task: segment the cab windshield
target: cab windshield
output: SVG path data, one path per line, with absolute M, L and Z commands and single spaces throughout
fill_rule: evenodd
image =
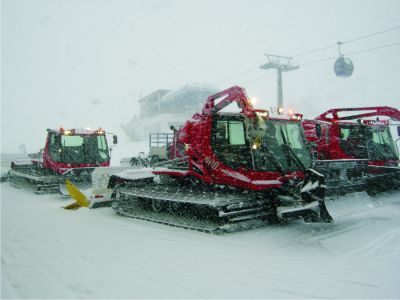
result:
M 310 155 L 306 147 L 305 140 L 301 130 L 300 123 L 273 121 L 260 119 L 259 128 L 255 131 L 249 128 L 248 124 L 243 116 L 232 116 L 218 115 L 214 118 L 213 125 L 212 144 L 213 150 L 220 161 L 234 169 L 241 167 L 258 171 L 292 171 L 301 170 L 305 167 L 309 167 L 311 163 Z
M 107 143 L 105 135 L 55 135 L 56 134 L 50 136 L 50 154 L 53 160 L 64 163 L 89 164 L 96 164 L 109 161 L 109 155 Z
M 340 141 L 341 147 L 345 153 L 359 159 L 382 160 L 398 160 L 398 153 L 391 134 L 389 126 L 372 126 L 348 124 L 346 125 L 340 125 L 341 131 L 341 137 Z
M 280 163 L 285 169 L 294 170 L 298 169 L 298 159 L 304 167 L 309 168 L 312 162 L 310 152 L 307 146 L 300 122 L 295 122 L 284 120 L 266 120 L 266 133 L 262 140 L 267 145 L 268 145 L 279 161 Z

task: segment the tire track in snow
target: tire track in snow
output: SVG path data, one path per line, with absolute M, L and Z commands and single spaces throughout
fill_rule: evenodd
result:
M 302 224 L 305 225 L 301 228 L 298 233 L 291 241 L 279 246 L 273 247 L 273 251 L 286 248 L 301 244 L 306 245 L 315 245 L 317 244 L 326 251 L 331 252 L 323 245 L 323 241 L 331 239 L 337 236 L 340 236 L 351 232 L 366 226 L 366 222 L 358 221 L 353 221 L 351 222 L 347 222 L 328 224 Z M 298 229 L 293 227 L 293 230 Z
M 305 242 L 319 242 L 326 239 L 330 239 L 336 236 L 343 235 L 343 234 L 351 232 L 364 226 L 365 226 L 365 222 L 358 222 L 349 225 L 346 223 L 341 223 L 341 224 L 337 226 L 333 226 L 328 229 L 326 233 L 323 232 L 326 230 L 322 229 L 314 230 L 314 232 L 318 235 L 314 235 L 303 240 Z M 322 234 L 318 233 L 322 232 Z
M 400 239 L 400 229 L 393 229 L 380 235 L 363 246 L 348 252 L 342 256 L 342 259 L 346 261 L 351 261 L 365 259 L 376 255 L 380 253 L 382 249 L 389 249 L 388 245 L 395 242 L 398 239 Z M 397 249 L 393 248 L 393 251 L 389 253 L 385 253 L 384 257 L 395 255 L 399 256 L 400 252 L 400 247 Z
M 335 220 L 334 223 L 328 224 L 304 224 L 310 230 L 303 231 L 304 228 L 298 227 L 300 231 L 296 238 L 289 242 L 274 248 L 277 249 L 289 247 L 299 243 L 305 244 L 317 244 L 322 248 L 329 252 L 331 252 L 323 245 L 324 241 L 347 234 L 360 229 L 371 224 L 376 223 L 376 219 L 371 217 L 365 218 L 356 215 L 377 209 L 400 204 L 400 199 L 389 198 L 390 200 L 383 199 L 384 195 L 383 195 L 378 198 L 372 198 L 361 193 L 354 198 L 344 198 L 328 200 L 327 203 L 328 209 Z M 382 218 L 383 222 L 386 219 Z M 390 254 L 395 255 L 396 253 Z
M 386 193 L 383 193 L 375 197 L 371 197 L 364 193 L 359 193 L 351 194 L 342 198 L 334 199 L 330 199 L 325 202 L 329 211 L 330 211 L 334 218 L 334 220 L 345 217 L 347 216 L 365 212 L 374 209 L 400 204 L 400 195 L 398 198 L 392 197 L 398 193 L 396 192 L 390 192 Z

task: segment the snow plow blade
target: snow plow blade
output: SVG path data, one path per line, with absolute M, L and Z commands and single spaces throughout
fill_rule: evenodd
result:
M 286 209 L 281 207 L 281 209 L 278 208 L 278 215 L 285 219 L 290 219 L 294 218 L 303 217 L 306 222 L 322 222 L 329 223 L 333 222 L 333 218 L 329 213 L 326 207 L 325 202 L 326 185 L 325 184 L 325 176 L 313 169 L 308 169 L 306 172 L 306 178 L 301 189 L 300 194 L 302 199 L 307 203 L 301 207 L 297 208 L 290 208 Z
M 305 222 L 318 222 L 329 223 L 333 222 L 333 220 L 326 208 L 325 204 L 318 201 L 313 202 L 308 204 L 304 206 L 296 208 L 286 207 L 277 207 L 277 213 L 278 217 L 284 220 L 297 219 L 303 218 Z
M 59 186 L 59 193 L 64 196 L 70 196 L 70 192 L 67 188 L 66 183 L 67 179 L 71 183 L 78 189 L 85 194 L 91 199 L 91 204 L 90 208 L 96 207 L 104 202 L 110 202 L 110 196 L 112 191 L 107 188 L 110 176 L 121 172 L 127 169 L 133 167 L 118 167 L 106 167 L 84 168 L 77 168 L 68 170 L 67 172 L 63 174 L 63 179 Z M 140 169 L 138 168 L 132 168 L 135 169 Z
M 108 184 L 110 179 L 114 174 L 122 172 L 128 168 L 125 167 L 99 167 L 91 169 L 91 186 L 85 189 L 81 188 L 68 179 L 65 180 L 65 185 L 59 185 L 61 186 L 65 186 L 66 194 L 76 201 L 64 207 L 66 209 L 76 209 L 82 207 L 95 208 L 107 206 L 111 206 L 111 199 L 112 189 L 108 188 Z M 143 176 L 153 178 L 154 176 L 151 172 L 152 169 L 144 168 L 130 168 L 128 172 L 132 173 L 140 178 Z
M 88 207 L 90 206 L 90 202 L 86 197 L 72 182 L 67 179 L 66 182 L 66 187 L 70 196 L 77 202 L 75 202 L 63 207 L 63 208 L 68 209 L 77 209 L 81 207 Z
M 72 203 L 67 205 L 63 207 L 64 209 L 75 210 L 80 208 L 81 207 L 78 202 L 74 202 Z

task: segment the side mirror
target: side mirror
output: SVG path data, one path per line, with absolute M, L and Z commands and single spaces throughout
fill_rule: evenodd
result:
M 397 130 L 398 137 L 400 137 L 400 125 L 399 127 L 398 125 Z
M 320 124 L 316 124 L 315 127 L 316 134 L 317 138 L 321 138 L 321 126 Z
M 114 145 L 118 143 L 118 139 L 117 135 L 113 135 L 113 143 Z

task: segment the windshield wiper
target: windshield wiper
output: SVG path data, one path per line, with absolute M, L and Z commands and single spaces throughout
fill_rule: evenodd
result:
M 280 130 L 282 137 L 284 143 L 280 146 L 284 147 L 285 152 L 287 153 L 287 157 L 289 158 L 291 157 L 295 164 L 303 171 L 307 170 L 306 169 L 304 165 L 298 157 L 294 152 L 292 148 L 287 144 L 286 138 L 281 128 Z
M 268 145 L 263 143 L 262 142 L 261 148 L 263 148 L 267 149 L 267 154 L 272 158 L 272 162 L 275 163 L 276 166 L 279 172 L 283 175 L 284 175 L 283 168 L 282 164 L 279 161 L 276 156 L 272 151 Z
M 304 165 L 299 158 L 295 153 L 292 148 L 291 148 L 286 144 L 282 144 L 282 146 L 290 156 L 297 166 L 303 171 L 307 170 L 306 169 Z

